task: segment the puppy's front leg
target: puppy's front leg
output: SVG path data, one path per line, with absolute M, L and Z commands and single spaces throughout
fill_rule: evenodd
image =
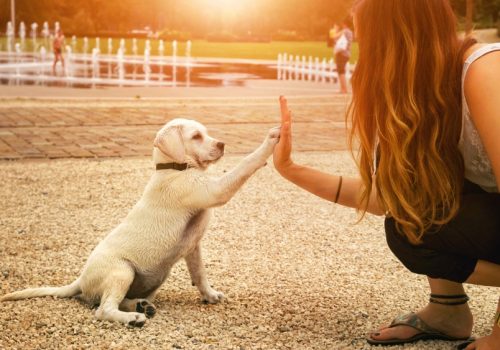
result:
M 280 127 L 275 127 L 277 128 L 270 129 L 268 134 L 264 141 L 256 150 L 246 157 L 233 169 L 223 176 L 217 179 L 208 190 L 211 191 L 216 203 L 215 205 L 223 205 L 232 198 L 237 191 L 257 170 L 266 165 L 266 160 L 272 155 L 275 145 L 279 142 Z
M 265 165 L 267 160 L 273 152 L 275 145 L 279 142 L 280 128 L 277 127 L 270 130 L 264 142 L 253 152 L 242 160 L 238 165 L 223 176 L 216 178 L 207 178 L 206 181 L 192 181 L 188 184 L 184 183 L 180 185 L 189 190 L 181 200 L 183 205 L 190 208 L 209 208 L 223 205 L 229 201 L 248 178 L 259 169 Z
M 213 289 L 210 285 L 208 280 L 206 276 L 206 271 L 204 267 L 201 255 L 201 250 L 199 242 L 192 252 L 185 257 L 187 265 L 193 284 L 196 285 L 202 296 L 202 301 L 212 304 L 220 302 L 224 297 L 223 293 L 217 291 Z

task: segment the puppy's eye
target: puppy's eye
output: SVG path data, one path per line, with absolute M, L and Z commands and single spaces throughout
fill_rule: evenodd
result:
M 202 135 L 199 133 L 197 133 L 193 135 L 192 138 L 194 140 L 200 140 L 202 139 Z

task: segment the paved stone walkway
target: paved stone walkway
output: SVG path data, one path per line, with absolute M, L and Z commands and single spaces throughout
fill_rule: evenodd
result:
M 154 135 L 165 122 L 176 117 L 183 117 L 195 119 L 205 124 L 212 135 L 226 142 L 228 153 L 247 153 L 258 145 L 269 128 L 279 123 L 278 101 L 274 98 L 227 99 L 127 100 L 68 100 L 64 101 L 50 100 L 22 100 L 8 99 L 0 101 L 0 159 L 9 159 L 107 157 L 150 156 Z M 295 140 L 294 145 L 296 151 L 318 151 L 343 150 L 347 147 L 344 118 L 348 101 L 344 96 L 317 97 L 289 98 L 294 120 L 293 131 Z

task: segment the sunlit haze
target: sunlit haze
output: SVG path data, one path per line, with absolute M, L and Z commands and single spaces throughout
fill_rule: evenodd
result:
M 219 10 L 227 12 L 238 12 L 245 9 L 253 1 L 249 0 L 237 0 L 239 1 L 231 0 L 198 0 L 201 4 L 203 6 L 207 8 Z

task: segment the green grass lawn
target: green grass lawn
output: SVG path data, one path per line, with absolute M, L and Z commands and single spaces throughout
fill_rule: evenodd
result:
M 327 47 L 326 42 L 314 41 L 295 42 L 283 41 L 279 41 L 267 43 L 217 43 L 202 41 L 195 41 L 193 44 L 193 55 L 201 57 L 223 57 L 240 58 L 263 59 L 276 59 L 279 53 L 284 53 L 295 56 L 309 56 L 329 59 L 333 57 L 333 49 Z M 357 46 L 355 42 L 353 46 L 353 62 L 357 57 Z
M 196 40 L 192 42 L 192 57 L 232 58 L 255 59 L 262 59 L 271 60 L 276 59 L 279 53 L 285 53 L 296 56 L 311 56 L 329 60 L 333 55 L 332 48 L 327 47 L 326 42 L 318 41 L 305 41 L 301 42 L 279 41 L 275 41 L 267 43 L 237 42 L 210 42 L 202 40 Z M 100 48 L 102 53 L 108 53 L 108 38 L 100 38 Z M 138 54 L 144 54 L 145 39 L 137 39 Z M 159 40 L 151 40 L 152 55 L 158 55 Z M 172 42 L 164 42 L 165 47 L 164 54 L 169 57 L 172 53 Z M 185 55 L 186 47 L 186 42 L 178 42 L 178 55 Z M 83 52 L 83 38 L 78 38 L 76 42 L 75 52 Z M 125 40 L 126 54 L 132 54 L 132 39 Z M 353 52 L 351 62 L 355 62 L 358 54 L 358 48 L 355 42 L 352 48 Z M 7 46 L 7 38 L 0 38 L 0 51 L 5 51 Z M 25 40 L 25 51 L 32 51 L 33 47 L 31 39 Z M 88 43 L 90 53 L 96 42 L 95 38 L 89 38 Z M 113 39 L 113 53 L 116 53 L 119 43 L 119 39 Z M 50 48 L 50 44 L 45 44 L 43 39 L 39 39 L 37 47 L 38 51 L 43 44 Z M 66 37 L 66 45 L 71 45 L 71 39 Z

